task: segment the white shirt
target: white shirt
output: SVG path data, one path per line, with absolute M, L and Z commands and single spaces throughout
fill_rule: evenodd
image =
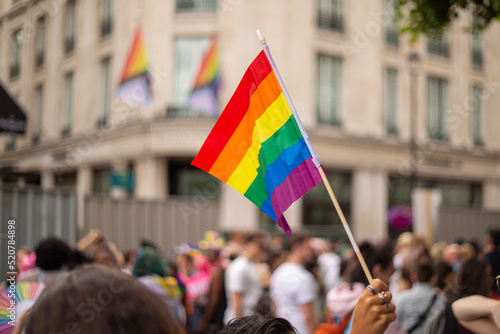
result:
M 271 276 L 270 287 L 270 295 L 276 307 L 277 316 L 287 319 L 297 330 L 301 334 L 310 334 L 303 314 L 302 305 L 315 301 L 318 297 L 318 287 L 313 275 L 302 266 L 298 264 L 285 262 L 279 266 Z
M 334 288 L 337 284 L 341 282 L 340 271 L 340 266 L 341 258 L 336 254 L 331 252 L 327 252 L 320 255 L 317 260 L 323 275 L 323 282 L 325 287 L 325 291 L 329 291 Z
M 256 265 L 246 257 L 240 254 L 228 267 L 225 272 L 225 281 L 226 293 L 228 300 L 228 304 L 224 317 L 224 321 L 227 325 L 227 322 L 235 317 L 234 293 L 242 293 L 242 316 L 253 315 L 255 307 L 262 295 L 262 288 Z

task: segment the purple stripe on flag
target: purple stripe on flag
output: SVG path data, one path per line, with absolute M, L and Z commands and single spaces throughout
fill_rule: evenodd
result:
M 283 212 L 287 210 L 292 203 L 301 197 L 316 185 L 322 181 L 321 177 L 318 170 L 312 161 L 312 157 L 307 159 L 293 170 L 279 186 L 275 188 L 274 192 L 271 197 L 271 202 L 277 219 L 277 223 L 285 232 L 289 237 L 291 234 L 291 230 L 283 214 Z

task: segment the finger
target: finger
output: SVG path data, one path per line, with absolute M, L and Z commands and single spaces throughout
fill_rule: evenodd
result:
M 392 298 L 392 294 L 390 292 L 386 291 L 381 291 L 377 294 L 380 299 L 382 304 L 385 304 L 390 302 Z
M 379 279 L 374 279 L 371 285 L 377 293 L 380 291 L 386 291 L 388 290 L 388 286 L 382 281 Z

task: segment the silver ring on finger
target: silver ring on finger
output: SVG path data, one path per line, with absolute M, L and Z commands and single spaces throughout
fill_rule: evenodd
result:
M 376 295 L 377 294 L 374 288 L 370 285 L 369 285 L 365 288 L 367 289 L 374 295 Z
M 386 306 L 388 313 L 391 313 L 391 308 L 389 304 L 387 303 L 383 304 Z
M 382 304 L 387 304 L 387 296 L 385 291 L 380 291 L 378 294 L 378 295 L 381 299 L 382 300 Z

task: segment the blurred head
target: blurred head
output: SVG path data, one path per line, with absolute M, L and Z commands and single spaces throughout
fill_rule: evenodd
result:
M 426 256 L 420 256 L 417 260 L 414 270 L 415 277 L 418 282 L 425 283 L 431 282 L 433 275 L 433 271 L 432 260 L 430 257 Z
M 108 247 L 104 246 L 100 248 L 94 253 L 94 262 L 97 263 L 103 264 L 111 267 L 115 267 L 117 266 L 117 262 L 115 257 Z
M 436 265 L 435 282 L 434 284 L 437 289 L 443 290 L 451 283 L 453 274 L 453 269 L 446 262 L 442 261 Z
M 314 258 L 314 252 L 311 246 L 311 238 L 309 235 L 302 233 L 295 233 L 286 241 L 285 246 L 285 250 L 289 251 L 289 256 L 292 256 L 304 265 L 309 262 Z
M 259 260 L 262 254 L 263 250 L 263 236 L 259 233 L 248 233 L 245 237 L 245 249 L 244 253 L 246 257 L 255 262 Z
M 143 247 L 139 252 L 139 256 L 138 256 L 133 269 L 133 275 L 136 277 L 146 276 L 153 275 L 157 275 L 163 277 L 167 276 L 167 266 L 165 261 L 159 252 L 155 249 L 151 247 Z
M 58 238 L 54 237 L 48 237 L 40 242 L 35 249 L 36 258 L 35 262 L 36 266 L 43 270 L 47 271 L 54 270 L 59 270 L 66 264 L 69 259 L 71 253 L 71 249 L 66 242 Z
M 489 262 L 484 259 L 471 259 L 463 264 L 457 273 L 449 287 L 449 288 L 446 292 L 446 296 L 450 302 L 457 299 L 473 295 L 477 295 L 488 296 L 490 291 L 492 282 L 491 267 Z
M 133 333 L 170 333 L 174 334 L 183 332 L 167 310 L 163 310 L 153 296 L 149 293 L 132 278 L 115 269 L 96 264 L 76 269 L 50 289 L 45 290 L 38 300 L 27 319 L 26 334 L 65 333 L 120 333 L 124 334 Z
M 384 283 L 389 284 L 390 278 L 394 271 L 393 256 L 393 248 L 390 244 L 386 244 L 376 248 L 375 252 L 368 256 L 367 261 L 367 265 L 372 274 L 374 278 L 377 278 L 383 281 Z
M 235 318 L 228 323 L 226 327 L 219 331 L 218 334 L 295 334 L 297 333 L 295 329 L 288 320 L 281 318 L 277 318 L 258 315 L 253 315 L 237 318 Z

